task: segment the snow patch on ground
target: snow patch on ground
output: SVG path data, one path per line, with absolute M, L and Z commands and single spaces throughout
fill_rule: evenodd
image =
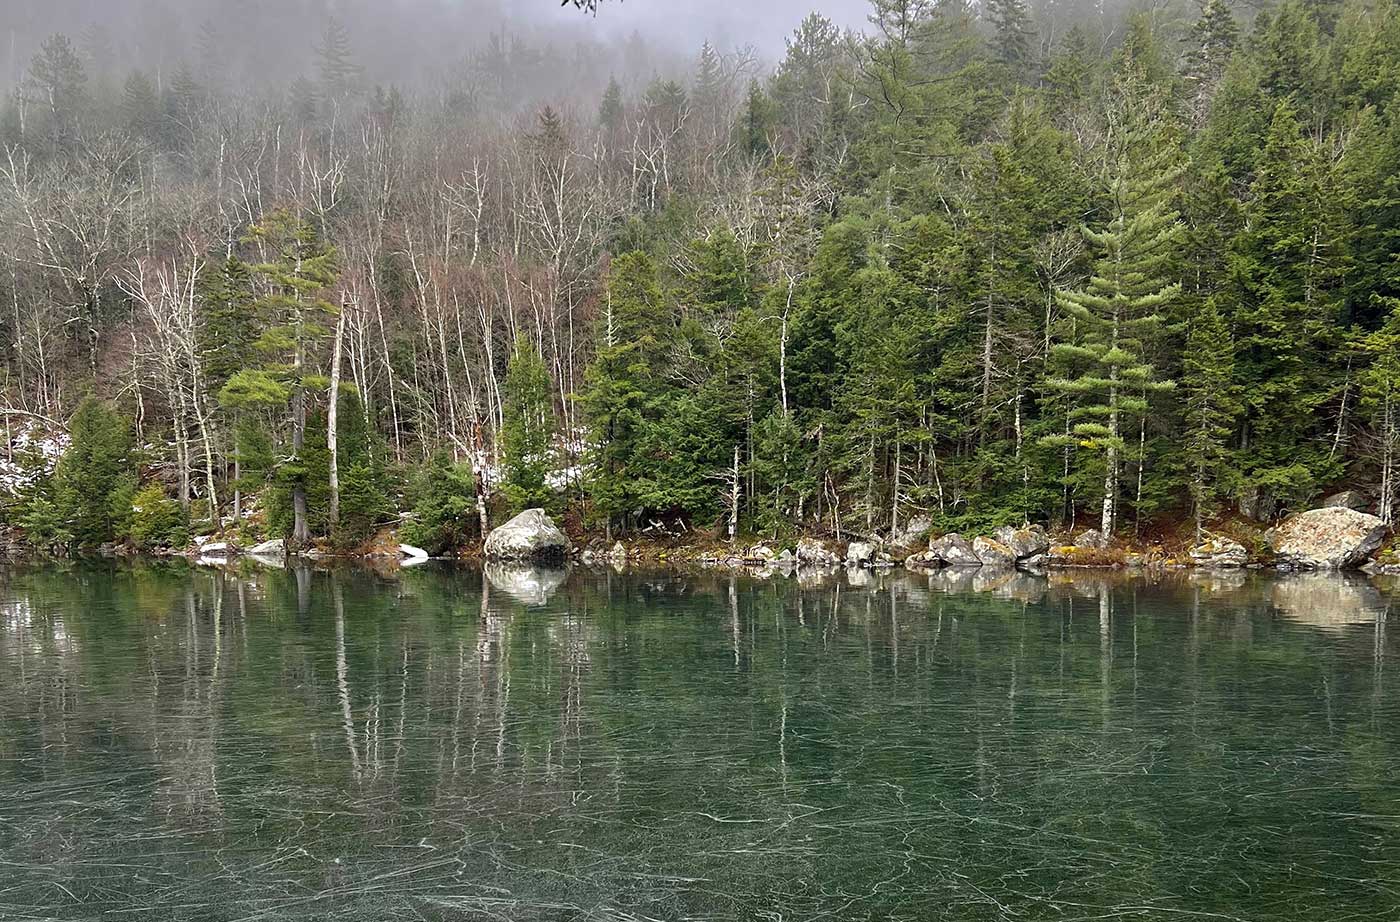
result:
M 0 460 L 0 487 L 14 496 L 42 479 L 52 474 L 59 460 L 67 449 L 71 440 L 65 433 L 53 433 L 37 422 L 28 421 L 12 435 L 10 449 Z

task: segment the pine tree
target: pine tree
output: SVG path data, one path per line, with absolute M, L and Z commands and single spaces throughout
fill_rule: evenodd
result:
M 122 112 L 128 132 L 134 137 L 148 143 L 157 143 L 161 132 L 161 107 L 153 84 L 143 71 L 137 70 L 131 73 L 124 86 Z
M 59 33 L 46 39 L 31 63 L 25 92 L 46 122 L 46 139 L 52 151 L 71 152 L 79 140 L 81 121 L 88 101 L 86 69 L 67 35 Z
M 1197 541 L 1201 539 L 1205 520 L 1215 512 L 1217 498 L 1222 493 L 1220 477 L 1228 456 L 1227 447 L 1234 431 L 1233 424 L 1241 409 L 1235 380 L 1234 345 L 1227 324 L 1214 299 L 1206 299 L 1191 321 L 1184 357 L 1183 384 L 1185 395 L 1186 448 L 1191 465 L 1190 490 L 1193 504 Z
M 765 158 L 771 154 L 771 142 L 769 136 L 774 120 L 772 105 L 758 80 L 752 80 L 749 86 L 742 123 L 742 141 L 745 151 L 754 157 Z
M 290 491 L 292 514 L 291 542 L 304 547 L 311 539 L 307 494 L 312 485 L 321 486 L 310 472 L 302 453 L 306 441 L 309 393 L 320 388 L 320 380 L 308 374 L 312 349 L 329 333 L 321 321 L 338 313 L 323 292 L 337 281 L 337 251 L 319 238 L 313 226 L 287 211 L 278 210 L 251 229 L 248 240 L 270 255 L 269 261 L 248 267 L 252 275 L 263 283 L 266 292 L 254 302 L 253 309 L 266 323 L 256 344 L 269 361 L 235 376 L 250 383 L 248 390 L 266 399 L 285 392 L 288 400 L 291 456 L 279 466 L 276 476 Z
M 547 479 L 552 467 L 551 453 L 554 428 L 554 421 L 549 374 L 539 351 L 528 338 L 518 337 L 512 353 L 504 385 L 503 461 L 505 473 L 503 491 L 516 512 L 531 508 L 546 508 L 552 505 L 553 495 Z
M 608 86 L 602 98 L 599 109 L 599 126 L 611 137 L 615 137 L 621 130 L 625 115 L 621 88 L 615 77 L 609 79 Z
M 1184 40 L 1187 46 L 1185 57 L 1187 65 L 1184 78 L 1191 91 L 1198 123 L 1204 119 L 1216 87 L 1224 75 L 1225 69 L 1239 41 L 1239 28 L 1225 0 L 1203 0 L 1200 16 Z
M 1172 195 L 1181 171 L 1155 96 L 1130 76 L 1120 86 L 1116 107 L 1119 132 L 1104 164 L 1108 210 L 1100 227 L 1083 229 L 1086 240 L 1097 256 L 1093 275 L 1083 289 L 1058 292 L 1056 300 L 1069 319 L 1068 332 L 1051 350 L 1061 374 L 1045 382 L 1047 387 L 1068 397 L 1072 402 L 1070 435 L 1049 436 L 1043 441 L 1050 445 L 1074 444 L 1102 457 L 1104 466 L 1101 531 L 1106 541 L 1111 537 L 1117 520 L 1120 467 L 1127 447 L 1124 436 L 1131 420 L 1149 412 L 1148 394 L 1173 387 L 1172 382 L 1160 379 L 1146 355 L 1163 322 L 1161 311 L 1180 295 L 1181 284 L 1171 281 L 1170 262 L 1185 230 L 1172 206 Z
M 1293 105 L 1287 99 L 1276 106 L 1263 148 L 1258 152 L 1244 229 L 1235 238 L 1231 253 L 1232 283 L 1222 307 L 1231 308 L 1238 342 L 1241 379 L 1246 388 L 1243 438 L 1249 450 L 1241 453 L 1241 465 L 1251 485 L 1284 502 L 1302 502 L 1340 473 L 1340 457 L 1326 422 L 1328 405 L 1345 386 L 1345 372 L 1334 359 L 1341 354 L 1342 329 L 1338 324 L 1340 283 L 1348 263 L 1347 216 L 1351 212 L 1344 189 L 1336 183 L 1335 164 L 1303 131 Z
M 1021 77 L 1028 73 L 1033 62 L 1030 43 L 1035 32 L 1025 0 L 986 0 L 986 15 L 994 30 L 992 45 L 998 61 L 1017 77 Z
M 326 99 L 335 102 L 341 101 L 353 93 L 360 75 L 360 68 L 354 61 L 349 31 L 335 15 L 327 19 L 320 43 L 316 50 L 320 87 Z

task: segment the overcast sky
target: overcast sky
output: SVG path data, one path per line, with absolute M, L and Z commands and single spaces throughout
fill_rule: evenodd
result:
M 557 0 L 508 0 L 509 7 L 514 9 L 547 4 L 553 8 L 551 18 L 558 20 L 582 18 L 588 21 L 588 28 L 603 34 L 628 33 L 635 29 L 648 36 L 663 37 L 687 48 L 696 47 L 706 38 L 721 48 L 752 44 L 774 55 L 781 52 L 786 38 L 806 14 L 817 10 L 842 27 L 865 26 L 869 0 L 620 0 L 608 0 L 595 18 L 569 8 L 560 8 Z

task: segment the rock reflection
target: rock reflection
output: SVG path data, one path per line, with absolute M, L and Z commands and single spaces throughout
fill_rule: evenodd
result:
M 12 571 L 0 580 L 0 915 L 22 918 L 502 918 L 817 918 L 838 905 L 846 918 L 1066 918 L 1084 914 L 1291 919 L 1400 916 L 1400 845 L 1387 818 L 1400 761 L 1400 702 L 1384 692 L 1386 591 L 1364 581 L 1317 574 L 1164 574 L 1145 581 L 1102 571 L 1044 576 L 1011 571 L 778 573 L 537 571 L 527 567 L 455 568 L 435 564 L 409 572 L 77 568 Z M 1025 868 L 1056 868 L 1030 888 Z
M 503 562 L 487 562 L 484 567 L 486 577 L 493 588 L 528 606 L 544 606 L 564 584 L 568 574 L 565 569 L 540 567 L 527 564 Z
M 1304 572 L 1284 575 L 1271 585 L 1271 600 L 1281 613 L 1294 620 L 1330 630 L 1342 629 L 1354 624 L 1374 622 L 1385 617 L 1388 609 L 1387 603 L 1377 586 L 1362 577 L 1318 572 Z

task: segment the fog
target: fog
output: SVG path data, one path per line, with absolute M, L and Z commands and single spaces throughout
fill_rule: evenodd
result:
M 751 44 L 770 57 L 782 51 L 785 38 L 806 14 L 817 11 L 843 28 L 860 28 L 867 22 L 869 0 L 704 0 L 624 0 L 606 7 L 595 17 L 586 17 L 585 30 L 601 36 L 615 36 L 635 30 L 656 42 L 678 44 L 688 48 L 705 39 L 722 48 Z M 553 20 L 564 23 L 578 19 L 576 12 L 571 8 L 556 8 Z M 517 0 L 512 6 L 519 11 L 531 10 L 544 0 Z
M 331 16 L 346 26 L 356 59 L 369 83 L 417 86 L 461 65 L 467 57 L 491 44 L 526 46 L 561 62 L 588 60 L 589 69 L 643 78 L 693 63 L 694 54 L 706 39 L 722 50 L 751 47 L 770 62 L 781 55 L 785 39 L 807 13 L 817 9 L 841 27 L 860 27 L 865 21 L 868 0 L 605 0 L 596 16 L 552 0 L 3 0 L 0 7 L 0 53 L 5 81 L 15 86 L 39 44 L 52 33 L 67 33 L 86 58 L 91 74 L 100 78 L 139 67 L 159 79 L 184 64 L 200 74 L 248 86 L 292 80 L 314 68 L 315 52 Z

